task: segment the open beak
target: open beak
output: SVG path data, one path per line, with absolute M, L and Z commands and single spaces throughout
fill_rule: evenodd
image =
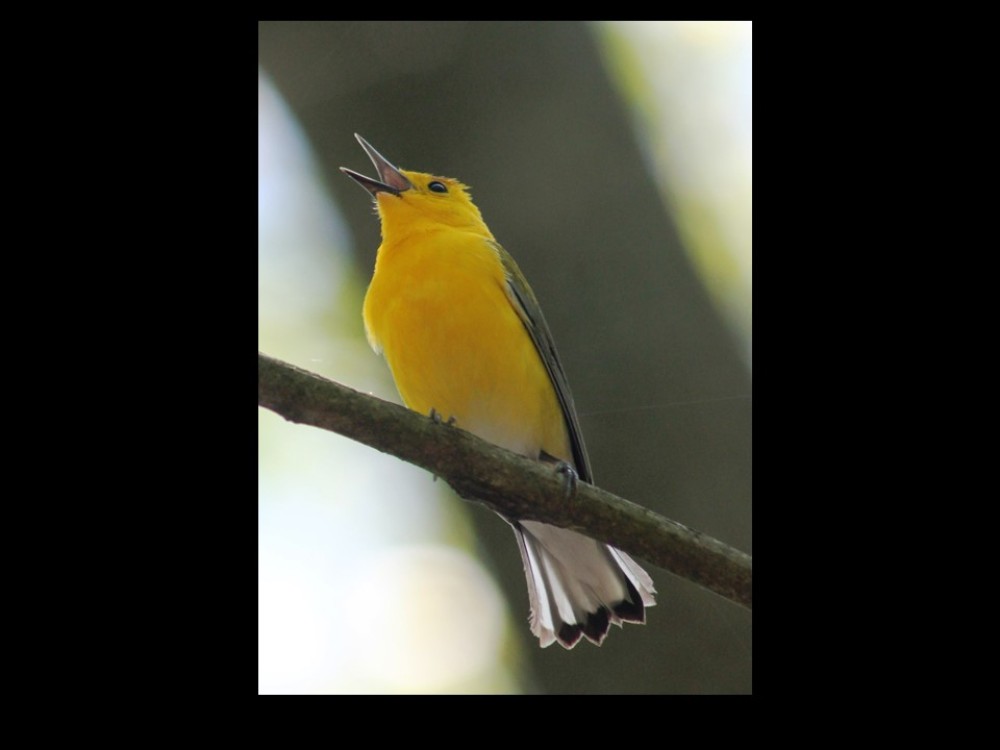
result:
M 379 180 L 372 179 L 345 167 L 340 167 L 341 171 L 353 179 L 374 196 L 381 192 L 386 192 L 397 196 L 402 192 L 412 187 L 411 182 L 373 147 L 359 135 L 354 135 L 366 152 L 373 163 L 379 176 Z

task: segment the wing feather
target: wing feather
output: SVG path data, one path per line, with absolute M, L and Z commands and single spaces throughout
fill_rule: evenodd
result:
M 540 356 L 556 392 L 565 419 L 573 454 L 573 460 L 578 475 L 584 482 L 593 483 L 593 476 L 571 392 L 549 328 L 534 294 L 513 258 L 496 241 L 488 241 L 500 257 L 506 276 L 505 293 L 529 334 Z

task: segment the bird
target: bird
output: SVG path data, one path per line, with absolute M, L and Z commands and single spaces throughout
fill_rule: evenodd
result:
M 448 421 L 497 445 L 535 459 L 551 462 L 571 478 L 593 483 L 593 476 L 571 392 L 549 329 L 535 295 L 512 256 L 496 240 L 470 196 L 468 187 L 456 179 L 397 168 L 358 134 L 354 135 L 376 168 L 377 180 L 345 167 L 340 170 L 371 194 L 381 223 L 381 242 L 362 309 L 366 335 L 373 349 L 385 357 L 404 405 L 413 410 Z M 612 624 L 645 623 L 645 609 L 655 604 L 655 589 L 649 574 L 625 552 L 574 531 L 535 521 L 504 518 L 514 529 L 525 571 L 530 606 L 529 627 L 543 648 L 557 643 L 570 650 L 583 638 L 600 646 Z

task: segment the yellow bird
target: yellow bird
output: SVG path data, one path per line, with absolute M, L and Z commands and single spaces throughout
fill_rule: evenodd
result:
M 457 425 L 493 443 L 532 458 L 566 462 L 584 482 L 593 479 L 573 400 L 547 324 L 533 292 L 513 259 L 494 238 L 463 184 L 454 179 L 395 168 L 359 135 L 355 136 L 377 169 L 378 180 L 340 168 L 373 195 L 381 221 L 382 240 L 363 309 L 366 332 L 373 349 L 384 354 L 404 403 L 417 412 L 453 417 Z M 556 641 L 570 649 L 584 636 L 599 646 L 612 623 L 645 622 L 645 607 L 655 605 L 655 590 L 648 574 L 625 553 L 576 532 L 533 521 L 507 519 L 515 531 L 524 564 L 531 608 L 530 626 L 544 648 Z

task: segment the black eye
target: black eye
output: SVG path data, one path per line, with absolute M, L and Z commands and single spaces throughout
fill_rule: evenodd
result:
M 442 182 L 438 181 L 433 181 L 428 184 L 428 187 L 431 191 L 439 193 L 447 193 L 447 188 Z

